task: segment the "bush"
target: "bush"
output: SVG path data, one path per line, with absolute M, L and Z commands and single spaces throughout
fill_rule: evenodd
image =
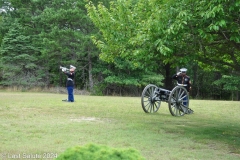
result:
M 87 144 L 89 145 L 82 146 L 78 146 L 67 149 L 64 153 L 60 154 L 58 158 L 55 159 L 58 160 L 143 160 L 146 159 L 142 157 L 139 152 L 133 149 L 129 148 L 125 149 L 121 149 L 111 148 L 107 146 L 103 146 L 94 144 Z

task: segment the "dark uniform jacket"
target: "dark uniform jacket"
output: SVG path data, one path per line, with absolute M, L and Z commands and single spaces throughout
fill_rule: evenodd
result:
M 66 86 L 69 87 L 73 87 L 74 85 L 74 80 L 73 82 L 75 74 L 74 72 L 65 72 L 65 73 L 67 76 L 68 77 L 67 80 Z
M 186 75 L 184 76 L 180 74 L 181 75 L 174 74 L 172 78 L 176 80 L 177 80 L 177 85 L 184 86 L 187 90 L 189 93 L 190 89 L 190 85 L 191 87 L 190 81 L 190 77 Z

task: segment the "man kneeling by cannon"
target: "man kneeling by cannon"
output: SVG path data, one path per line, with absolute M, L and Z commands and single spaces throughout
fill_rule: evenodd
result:
M 191 78 L 186 75 L 187 68 L 182 68 L 178 73 L 173 75 L 173 79 L 177 80 L 177 86 L 171 91 L 161 88 L 158 87 L 152 84 L 147 85 L 144 89 L 142 93 L 141 101 L 143 110 L 147 113 L 152 113 L 157 112 L 160 107 L 161 101 L 163 101 L 168 103 L 170 113 L 174 116 L 182 116 L 185 114 L 189 114 L 193 113 L 193 109 L 192 111 L 188 106 L 189 106 L 189 92 L 191 88 L 191 83 L 190 79 Z

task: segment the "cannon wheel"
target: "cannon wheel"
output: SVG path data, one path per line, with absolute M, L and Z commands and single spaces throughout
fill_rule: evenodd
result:
M 156 98 L 154 92 L 157 87 L 158 86 L 152 85 L 154 84 L 151 84 L 147 85 L 144 89 L 142 93 L 141 100 L 142 107 L 145 112 L 148 113 L 152 113 L 157 112 L 160 107 L 161 102 L 160 100 L 156 100 Z
M 188 112 L 189 100 L 189 95 L 186 89 L 182 86 L 176 86 L 171 92 L 168 100 L 169 110 L 173 117 L 174 116 L 182 116 Z

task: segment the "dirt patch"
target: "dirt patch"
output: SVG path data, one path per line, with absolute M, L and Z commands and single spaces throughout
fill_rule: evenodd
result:
M 94 117 L 80 117 L 78 118 L 71 118 L 69 119 L 73 122 L 102 122 L 111 121 L 108 119 L 102 119 Z

